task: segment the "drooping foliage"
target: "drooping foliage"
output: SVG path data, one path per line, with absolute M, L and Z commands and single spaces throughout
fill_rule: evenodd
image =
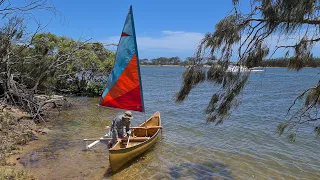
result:
M 230 61 L 237 60 L 237 65 L 249 68 L 262 64 L 263 60 L 271 58 L 275 53 L 281 49 L 286 50 L 285 56 L 288 60 L 288 68 L 299 70 L 308 64 L 312 59 L 312 49 L 316 43 L 320 42 L 320 22 L 319 18 L 320 10 L 320 4 L 318 0 L 260 0 L 250 1 L 249 5 L 250 9 L 243 9 L 244 6 L 239 6 L 240 0 L 233 0 L 233 9 L 231 13 L 216 24 L 215 29 L 213 33 L 207 33 L 200 43 L 195 54 L 195 64 L 186 70 L 187 73 L 194 67 L 201 69 L 203 59 L 214 56 L 218 57 L 209 70 L 198 70 L 200 72 L 206 72 L 205 80 L 221 87 L 218 91 L 214 93 L 208 106 L 205 111 L 207 117 L 207 121 L 221 123 L 230 114 L 230 110 L 238 105 L 240 95 L 249 77 L 249 73 L 238 72 L 230 75 L 227 71 Z M 296 125 L 308 122 L 316 122 L 319 118 L 318 114 L 312 111 L 319 107 L 319 89 L 317 84 L 315 87 L 309 89 L 297 98 L 305 101 L 304 106 L 292 115 L 287 117 L 284 123 L 278 126 L 280 135 L 285 131 L 289 131 L 289 138 L 294 141 L 297 130 Z M 189 82 L 197 82 L 197 76 L 187 76 L 183 75 L 183 81 L 182 86 L 176 97 L 177 103 L 182 101 L 188 96 L 195 84 Z M 320 132 L 318 125 L 315 132 Z M 294 111 L 290 107 L 289 111 Z

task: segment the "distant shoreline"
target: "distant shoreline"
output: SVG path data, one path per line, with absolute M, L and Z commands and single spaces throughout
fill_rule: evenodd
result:
M 186 67 L 190 65 L 139 65 L 142 66 L 146 66 L 161 67 Z M 266 67 L 258 66 L 253 68 L 288 68 L 286 67 L 268 67 L 270 66 Z M 305 68 L 320 68 L 320 67 L 302 67 Z M 202 65 L 205 67 L 211 67 L 211 65 Z
M 169 67 L 186 67 L 182 65 L 140 65 L 143 66 L 149 66 L 162 67 L 162 66 Z M 186 66 L 187 66 L 187 65 L 186 64 Z

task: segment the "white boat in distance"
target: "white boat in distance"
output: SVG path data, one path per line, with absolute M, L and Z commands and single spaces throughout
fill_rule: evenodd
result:
M 255 68 L 250 68 L 250 71 L 253 72 L 264 72 L 265 71 L 263 67 L 253 67 Z
M 263 67 L 258 67 L 250 68 L 250 69 L 244 66 L 229 65 L 227 71 L 228 72 L 233 72 L 235 73 L 240 71 L 241 72 L 264 72 L 264 71 Z
M 247 67 L 243 66 L 231 65 L 229 65 L 227 71 L 228 72 L 234 72 L 235 73 L 240 71 L 241 72 L 249 72 L 250 71 Z

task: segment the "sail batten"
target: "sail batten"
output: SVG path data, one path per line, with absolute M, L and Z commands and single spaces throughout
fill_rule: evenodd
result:
M 132 7 L 130 7 L 121 35 L 118 46 L 116 56 L 114 67 L 112 71 L 109 76 L 106 88 L 103 93 L 100 101 L 99 105 L 114 108 L 144 112 L 144 106 L 142 88 L 140 70 L 140 66 L 139 62 L 137 45 L 133 18 Z

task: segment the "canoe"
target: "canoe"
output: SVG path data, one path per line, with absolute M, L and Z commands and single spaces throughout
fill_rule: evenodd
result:
M 130 110 L 145 113 L 144 101 L 141 78 L 140 67 L 134 22 L 132 9 L 131 5 L 126 18 L 118 45 L 115 59 L 113 69 L 109 76 L 106 87 L 102 94 L 99 104 L 101 106 L 125 110 Z M 128 138 L 124 138 L 116 143 L 113 147 L 109 149 L 109 156 L 110 166 L 113 171 L 117 171 L 120 167 L 147 150 L 154 144 L 161 135 L 161 126 L 160 113 L 156 112 L 153 116 L 139 126 L 138 127 L 134 127 L 128 142 Z M 101 141 L 107 141 L 111 139 L 104 137 L 94 140 L 95 142 L 86 147 L 91 147 Z M 93 140 L 93 139 L 85 139 L 86 141 Z
M 127 138 L 121 139 L 123 140 L 117 142 L 109 151 L 109 160 L 112 171 L 117 171 L 121 167 L 128 162 L 141 154 L 147 150 L 155 144 L 158 138 L 161 137 L 161 123 L 160 114 L 161 113 L 157 112 L 146 121 L 137 127 L 132 128 L 131 136 L 129 139 L 129 143 L 127 144 L 128 140 Z

